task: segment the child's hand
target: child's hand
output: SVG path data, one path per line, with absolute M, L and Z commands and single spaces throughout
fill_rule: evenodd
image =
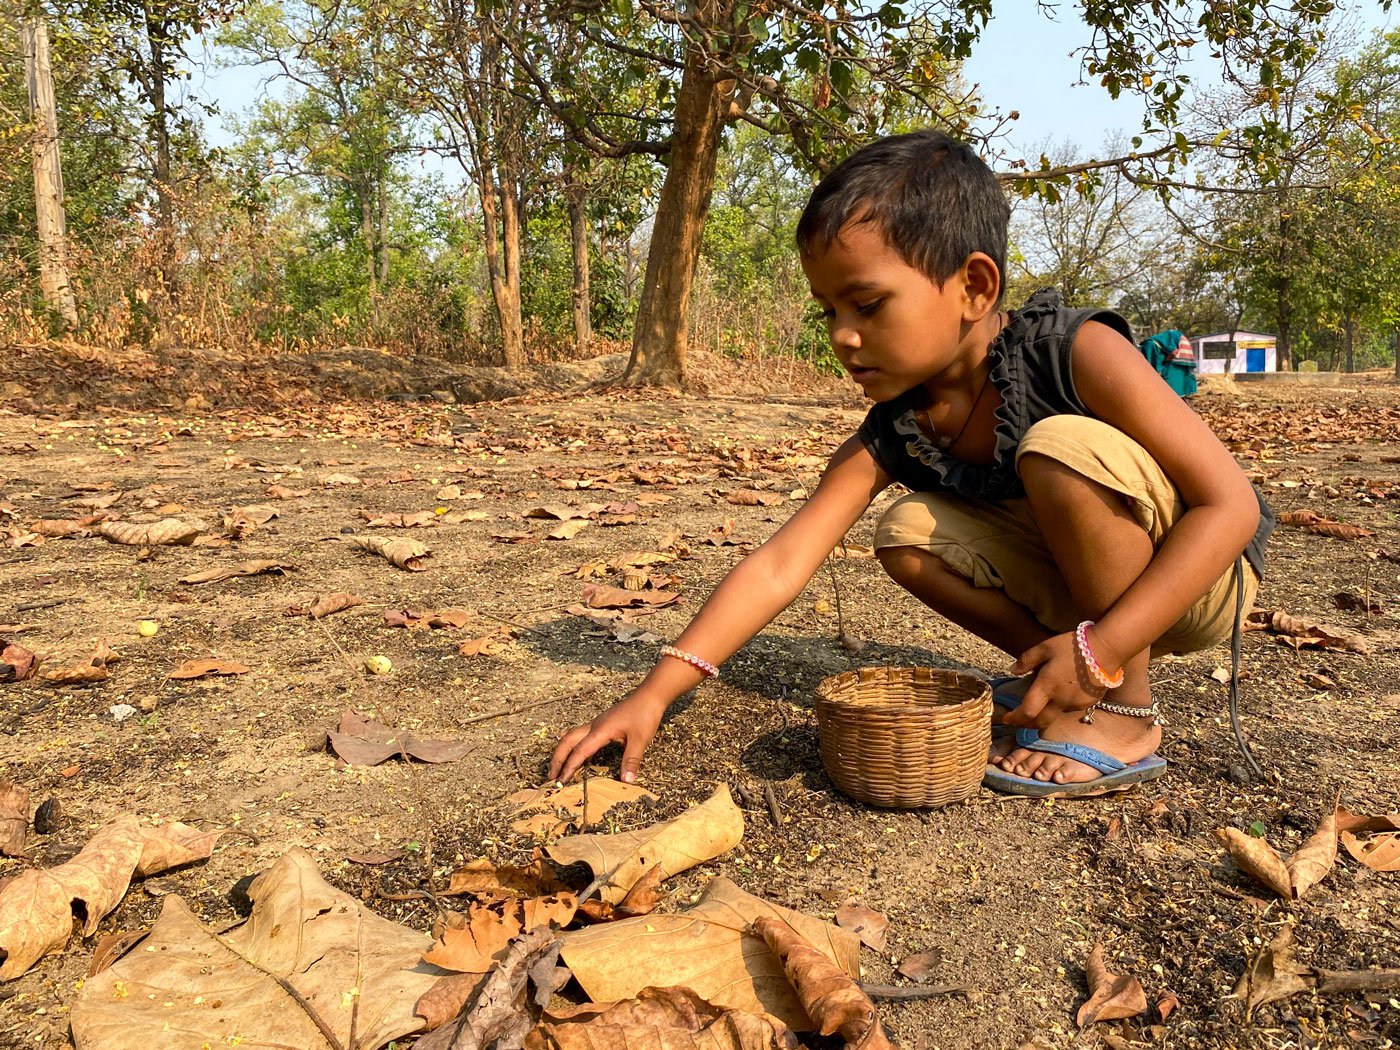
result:
M 1106 690 L 1090 679 L 1078 658 L 1074 633 L 1070 632 L 1055 636 L 1021 654 L 1010 670 L 1011 674 L 1024 675 L 1035 671 L 1035 676 L 1019 707 L 1005 715 L 1003 721 L 1008 725 L 1045 728 L 1059 713 L 1087 710 L 1102 698 Z
M 655 734 L 666 709 L 666 704 L 634 692 L 611 707 L 589 723 L 573 728 L 562 737 L 552 754 L 547 779 L 567 782 L 589 758 L 610 742 L 623 744 L 620 780 L 629 783 L 635 781 L 644 751 Z

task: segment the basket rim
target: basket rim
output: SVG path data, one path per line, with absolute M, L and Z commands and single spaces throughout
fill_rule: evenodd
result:
M 930 668 L 919 665 L 897 666 L 878 666 L 849 670 L 825 677 L 817 686 L 813 709 L 826 705 L 841 708 L 857 708 L 863 711 L 878 711 L 884 708 L 894 711 L 908 712 L 911 708 L 955 708 L 962 705 L 990 701 L 992 696 L 991 684 L 986 679 L 970 673 L 941 668 Z M 879 677 L 879 671 L 891 676 L 895 672 L 912 672 L 925 671 L 965 680 L 980 685 L 978 691 L 960 699 L 943 700 L 919 696 L 913 692 L 902 698 L 883 697 L 873 701 L 863 701 L 857 697 L 830 695 L 839 685 L 858 689 L 861 684 L 861 675 L 872 671 Z M 931 683 L 909 683 L 925 686 Z

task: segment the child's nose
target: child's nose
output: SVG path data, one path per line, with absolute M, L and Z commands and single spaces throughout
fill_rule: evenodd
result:
M 860 345 L 860 338 L 858 330 L 854 324 L 847 322 L 838 322 L 832 325 L 830 337 L 833 348 L 837 350 L 857 350 Z

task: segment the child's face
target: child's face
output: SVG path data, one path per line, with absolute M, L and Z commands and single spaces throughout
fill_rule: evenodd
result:
M 842 364 L 869 397 L 878 402 L 890 400 L 939 374 L 958 359 L 965 330 L 963 283 L 959 273 L 950 276 L 941 287 L 921 271 L 907 264 L 897 251 L 887 244 L 877 224 L 848 224 L 819 254 L 802 254 L 801 262 L 813 295 L 822 308 L 832 347 Z

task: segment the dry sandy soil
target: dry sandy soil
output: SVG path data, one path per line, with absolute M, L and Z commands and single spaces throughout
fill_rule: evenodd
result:
M 0 865 L 0 877 L 69 858 L 104 821 L 123 813 L 231 829 L 208 862 L 135 885 L 102 932 L 149 923 L 165 893 L 178 892 L 211 923 L 235 917 L 234 885 L 297 845 L 312 850 L 329 879 L 391 917 L 426 930 L 433 916 L 424 902 L 383 902 L 377 894 L 423 888 L 471 857 L 520 858 L 530 844 L 511 835 L 500 799 L 537 780 L 555 738 L 627 692 L 656 658 L 656 641 L 616 642 L 605 628 L 565 611 L 581 597 L 580 565 L 687 536 L 690 554 L 671 563 L 683 600 L 638 621 L 661 638 L 673 637 L 745 547 L 704 541 L 728 517 L 736 540 L 762 541 L 795 506 L 736 506 L 726 497 L 739 488 L 789 495 L 813 485 L 824 456 L 859 423 L 863 409 L 847 387 L 821 397 L 679 399 L 604 391 L 461 407 L 292 397 L 191 414 L 180 403 L 149 407 L 0 408 L 0 529 L 85 513 L 72 500 L 124 492 L 110 510 L 141 522 L 177 504 L 216 533 L 232 508 L 273 503 L 279 515 L 224 547 L 129 547 L 90 537 L 0 548 L 0 622 L 33 628 L 6 638 L 47 654 L 46 669 L 79 661 L 102 637 L 123 654 L 104 683 L 61 687 L 38 680 L 0 686 L 0 775 L 61 803 L 64 826 Z M 713 681 L 677 707 L 650 750 L 642 781 L 662 798 L 658 808 L 621 813 L 622 828 L 677 813 L 726 781 L 752 800 L 741 846 L 674 881 L 671 902 L 684 902 L 718 873 L 765 898 L 827 919 L 848 898 L 889 915 L 887 950 L 863 953 L 867 981 L 904 984 L 893 965 L 915 951 L 937 954 L 931 983 L 962 985 L 967 993 L 880 1005 L 887 1028 L 907 1047 L 1393 1047 L 1400 1039 L 1400 1007 L 1385 995 L 1304 995 L 1245 1014 L 1228 994 L 1250 958 L 1290 921 L 1305 962 L 1330 970 L 1400 967 L 1397 875 L 1371 872 L 1346 856 L 1304 902 L 1282 903 L 1235 868 L 1212 831 L 1258 824 L 1281 851 L 1295 850 L 1337 798 L 1357 813 L 1396 811 L 1400 716 L 1398 387 L 1375 380 L 1349 388 L 1207 393 L 1194 400 L 1281 510 L 1310 508 L 1377 533 L 1351 541 L 1281 527 L 1258 603 L 1361 634 L 1370 654 L 1290 648 L 1265 631 L 1244 636 L 1244 726 L 1267 776 L 1249 778 L 1230 732 L 1224 688 L 1210 673 L 1229 662 L 1224 649 L 1159 663 L 1154 682 L 1168 714 L 1166 777 L 1130 793 L 1084 800 L 1008 800 L 988 793 L 946 810 L 874 811 L 837 794 L 821 768 L 811 700 L 821 677 L 863 664 L 918 664 L 999 671 L 1007 658 L 930 615 L 867 559 L 839 560 Z M 94 941 L 77 941 L 0 990 L 0 1046 L 59 1047 Z M 463 760 L 440 765 L 347 767 L 324 748 L 324 735 L 347 709 L 474 747 Z M 1152 1002 L 1174 993 L 1179 1009 L 1077 1033 L 1073 1015 L 1086 996 L 1083 963 L 1097 940 L 1115 971 L 1140 977 Z M 558 523 L 521 516 L 542 503 L 636 503 L 634 522 L 608 527 L 597 521 L 569 541 L 543 538 Z M 349 541 L 392 531 L 430 546 L 424 572 L 404 572 Z M 438 507 L 485 517 L 402 531 L 370 528 L 358 512 L 417 512 Z M 475 616 L 462 631 L 385 627 L 385 610 L 469 609 Z M 196 571 L 254 558 L 283 559 L 293 570 L 199 586 L 178 582 Z M 362 596 L 365 604 L 319 621 L 283 615 L 288 606 L 339 590 Z M 248 673 L 182 682 L 167 673 L 197 656 L 242 661 Z M 461 640 L 513 625 L 516 633 L 493 656 L 458 656 Z M 375 868 L 347 862 L 347 854 L 403 850 L 402 858 Z M 858 655 L 837 644 L 837 587 L 846 631 L 867 644 Z M 375 653 L 391 658 L 393 673 L 371 678 L 360 665 Z M 1335 594 L 1368 596 L 1373 612 L 1339 610 Z M 868 544 L 878 504 L 850 536 Z M 307 493 L 279 501 L 266 494 L 276 484 Z M 361 485 L 327 486 L 331 474 L 353 475 Z M 161 625 L 153 638 L 136 634 L 142 619 Z M 779 823 L 762 799 L 771 786 Z M 139 711 L 117 722 L 118 703 Z

